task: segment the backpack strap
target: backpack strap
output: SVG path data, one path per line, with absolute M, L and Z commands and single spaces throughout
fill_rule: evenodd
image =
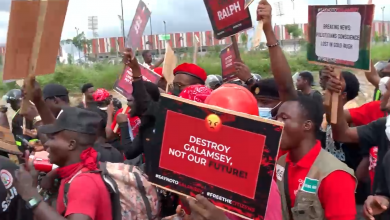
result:
M 105 162 L 103 162 L 99 164 L 102 179 L 108 191 L 109 191 L 112 209 L 112 220 L 122 220 L 122 211 L 119 192 L 118 187 L 116 183 L 110 176 L 108 172 L 107 167 Z
M 144 202 L 148 218 L 150 220 L 155 219 L 152 216 L 152 209 L 148 199 L 146 196 L 146 191 L 141 180 L 141 178 L 137 172 L 133 172 L 134 175 L 137 183 L 137 187 L 141 194 L 143 201 Z M 130 169 L 133 170 L 133 168 L 131 165 Z
M 65 182 L 64 189 L 63 200 L 65 208 L 65 209 L 62 215 L 65 216 L 67 208 L 68 200 L 68 194 L 70 187 L 71 182 L 80 174 L 82 173 L 82 170 L 81 170 L 75 174 L 66 184 Z

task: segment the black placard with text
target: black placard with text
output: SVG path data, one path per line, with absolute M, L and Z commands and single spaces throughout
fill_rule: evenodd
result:
M 246 0 L 204 0 L 205 5 L 213 28 L 214 34 L 216 39 L 221 39 L 235 34 L 252 27 L 252 23 L 249 8 L 245 8 Z

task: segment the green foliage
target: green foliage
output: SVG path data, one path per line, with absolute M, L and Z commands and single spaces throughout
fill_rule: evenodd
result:
M 91 66 L 69 65 L 65 64 L 57 66 L 54 74 L 42 76 L 38 76 L 37 79 L 42 86 L 43 86 L 49 83 L 58 83 L 63 85 L 72 92 L 80 93 L 80 87 L 85 83 L 89 82 L 94 84 L 96 88 L 104 88 L 111 90 L 114 83 L 123 70 L 123 65 L 112 65 L 102 62 L 104 63 L 96 63 Z M 241 56 L 243 60 L 253 73 L 257 73 L 265 77 L 271 77 L 271 72 L 269 60 L 269 54 L 267 50 L 259 50 L 257 51 L 250 51 L 242 53 Z M 213 51 L 210 51 L 207 55 L 198 57 L 197 61 L 198 65 L 205 69 L 208 74 L 221 74 L 221 62 L 219 56 L 221 48 L 220 46 L 216 46 Z M 285 53 L 290 66 L 292 73 L 303 70 L 318 71 L 321 67 L 307 63 L 306 51 L 297 51 L 297 53 L 291 54 Z M 372 48 L 371 56 L 374 63 L 380 60 L 388 60 L 390 57 L 390 44 L 373 45 Z M 10 83 L 0 83 L 0 96 L 9 90 L 17 87 L 14 81 Z M 192 62 L 192 53 L 187 53 L 188 55 L 179 60 L 179 64 L 185 62 Z
M 240 39 L 245 48 L 246 48 L 248 40 L 248 36 L 245 32 L 240 35 Z
M 377 43 L 381 41 L 381 37 L 377 31 L 376 30 L 374 37 L 374 41 Z
M 297 24 L 286 24 L 285 26 L 287 30 L 288 33 L 293 36 L 294 39 L 299 37 L 302 36 L 303 32 L 302 31 Z

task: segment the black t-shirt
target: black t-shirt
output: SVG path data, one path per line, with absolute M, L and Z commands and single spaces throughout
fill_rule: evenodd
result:
M 33 214 L 30 210 L 26 209 L 26 205 L 24 200 L 19 196 L 14 185 L 14 174 L 16 169 L 19 167 L 7 158 L 0 156 L 0 177 L 1 181 L 0 186 L 0 220 L 33 220 Z
M 387 184 L 385 176 L 385 171 L 389 172 L 388 166 L 385 170 L 384 167 L 383 160 L 388 150 L 389 142 L 386 135 L 385 131 L 386 127 L 386 118 L 381 118 L 366 125 L 357 127 L 357 131 L 358 133 L 360 146 L 364 149 L 361 150 L 365 151 L 366 148 L 370 148 L 373 146 L 378 146 L 378 156 L 377 165 L 375 168 L 375 174 L 373 186 L 373 191 L 375 194 L 384 195 L 390 197 L 389 188 L 390 190 L 390 185 Z

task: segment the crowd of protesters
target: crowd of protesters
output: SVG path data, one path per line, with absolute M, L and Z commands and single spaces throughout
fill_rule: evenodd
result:
M 339 78 L 331 66 L 324 66 L 319 73 L 319 84 L 323 91 L 312 89 L 315 82 L 312 72 L 301 71 L 294 85 L 289 65 L 272 28 L 271 16 L 272 8 L 266 1 L 260 1 L 257 10 L 257 17 L 263 21 L 263 28 L 268 48 L 273 78 L 263 79 L 250 71 L 244 60 L 235 60 L 237 81 L 224 83 L 219 75 L 208 73 L 199 66 L 189 63 L 180 64 L 173 71 L 174 79 L 168 93 L 182 98 L 260 117 L 283 122 L 284 128 L 276 164 L 280 169 L 276 171 L 271 186 L 265 220 L 296 220 L 315 219 L 319 220 L 390 219 L 388 211 L 390 199 L 390 168 L 390 154 L 388 150 L 390 135 L 390 122 L 386 113 L 390 111 L 390 63 L 385 62 L 379 69 L 372 65 L 371 72 L 366 73 L 367 80 L 376 87 L 375 100 L 360 106 L 350 105 L 359 93 L 359 82 L 355 75 L 343 70 Z M 150 51 L 142 52 L 144 65 L 163 77 L 155 84 L 143 80 L 139 62 L 130 48 L 124 52 L 124 64 L 132 69 L 133 79 L 133 95 L 127 98 L 127 104 L 123 105 L 106 90 L 87 83 L 81 89 L 83 100 L 75 107 L 70 106 L 68 89 L 58 84 L 49 84 L 42 88 L 33 78 L 24 82 L 30 84 L 31 103 L 27 113 L 20 114 L 21 103 L 27 97 L 25 89 L 9 91 L 5 97 L 11 108 L 16 112 L 9 126 L 15 136 L 16 144 L 25 157 L 20 159 L 21 166 L 12 163 L 3 152 L 0 158 L 1 183 L 0 188 L 0 220 L 7 220 L 119 220 L 111 194 L 100 174 L 100 165 L 106 162 L 131 164 L 146 172 L 151 169 L 149 159 L 154 147 L 152 142 L 160 96 L 166 90 L 167 82 L 162 75 L 162 58 L 153 64 Z M 185 198 L 159 188 L 158 193 L 158 211 L 155 216 L 150 215 L 154 209 L 138 206 L 133 207 L 127 219 L 182 219 L 235 220 L 241 218 L 219 209 L 200 194 L 194 198 Z M 50 163 L 59 166 L 40 177 L 28 156 L 33 153 L 47 152 Z M 331 109 L 322 103 L 324 90 L 339 94 L 336 124 L 330 123 Z M 317 188 L 312 193 L 304 189 L 307 178 L 316 181 Z M 1 124 L 5 116 L 6 108 L 0 108 Z M 41 190 L 49 191 L 51 196 L 43 196 Z

